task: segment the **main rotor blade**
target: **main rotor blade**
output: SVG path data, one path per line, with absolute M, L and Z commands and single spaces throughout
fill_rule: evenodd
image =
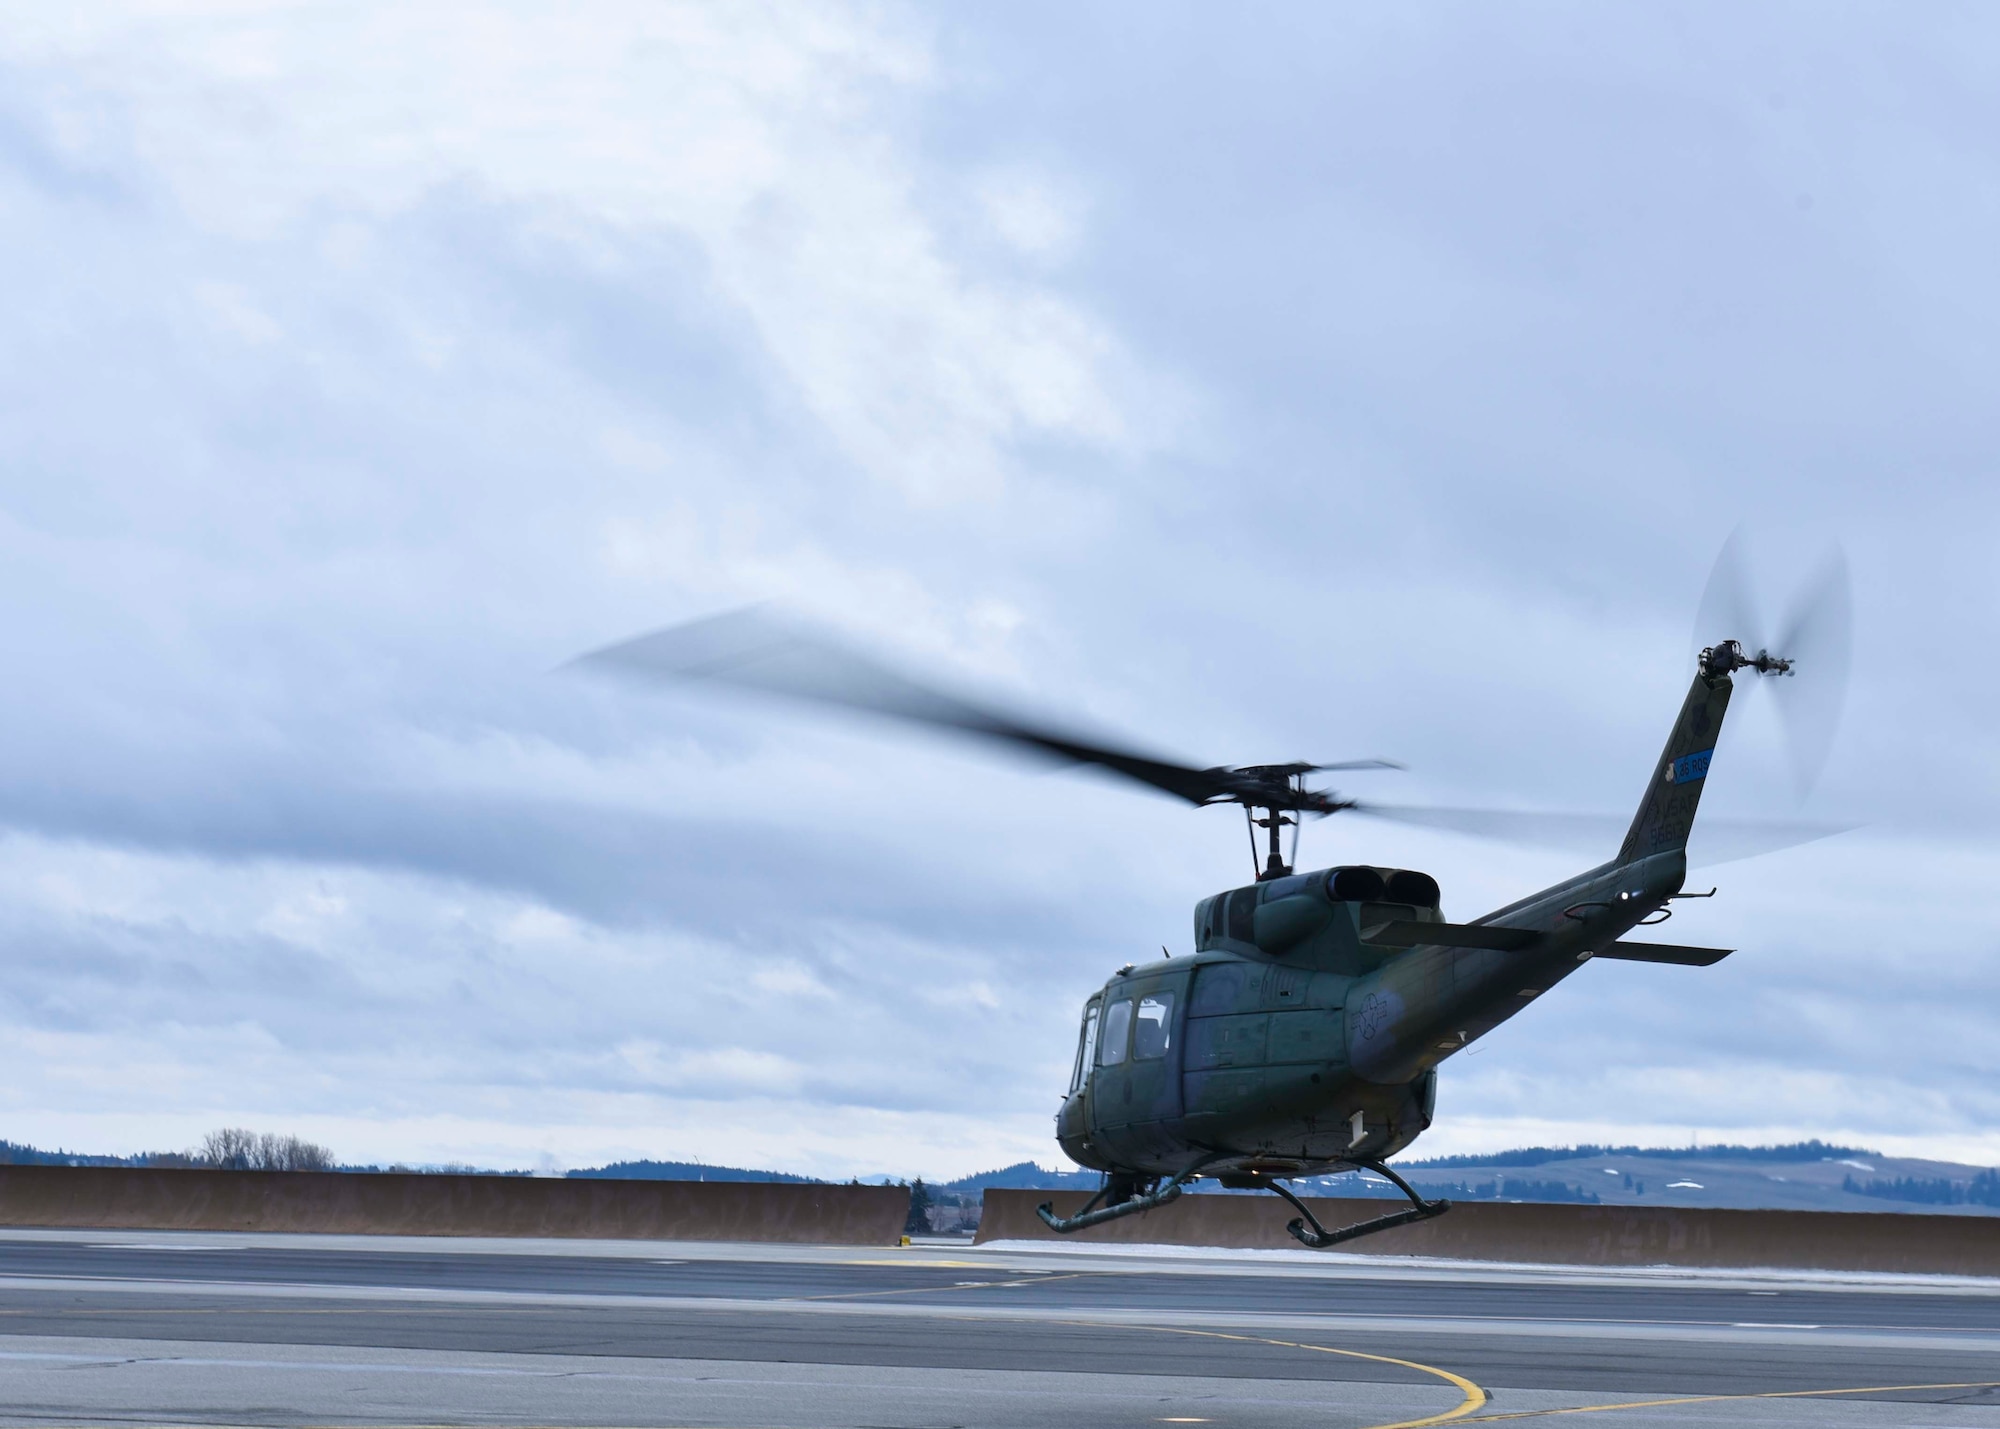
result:
M 1346 811 L 1393 822 L 1504 842 L 1513 842 L 1578 852 L 1616 851 L 1630 821 L 1600 814 L 1400 805 L 1361 801 Z
M 1740 525 L 1726 540 L 1710 572 L 1698 609 L 1693 634 L 1693 654 L 1726 640 L 1738 640 L 1750 653 L 1764 647 L 1766 635 L 1749 584 L 1743 548 L 1742 530 Z
M 1837 546 L 1803 587 L 1779 632 L 1773 652 L 1794 662 L 1793 674 L 1772 684 L 1800 797 L 1810 792 L 1828 758 L 1844 710 L 1852 656 L 1852 589 L 1845 555 Z
M 599 649 L 570 662 L 571 666 L 657 680 L 706 680 L 772 695 L 853 710 L 1008 743 L 1062 762 L 1096 765 L 1198 805 L 1232 795 L 1242 781 L 1230 781 L 1227 769 L 1201 770 L 1092 741 L 1028 721 L 910 679 L 812 628 L 754 607 L 672 627 Z
M 1387 821 L 1495 840 L 1607 857 L 1617 850 L 1629 827 L 1629 816 L 1583 813 L 1393 805 L 1357 801 L 1350 811 Z M 1747 820 L 1705 816 L 1696 819 L 1689 849 L 1690 864 L 1704 866 L 1740 860 L 1804 844 L 1850 830 L 1852 825 L 1781 820 Z

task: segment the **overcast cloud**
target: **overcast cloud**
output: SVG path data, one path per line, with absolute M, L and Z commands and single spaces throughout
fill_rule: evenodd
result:
M 314 1135 L 345 1157 L 564 1167 L 645 1154 L 809 1171 L 956 1174 L 1057 1152 L 1049 1133 L 1081 999 L 1118 964 L 1188 945 L 1192 903 L 1249 873 L 1232 817 L 870 725 L 552 675 L 582 649 L 752 600 L 783 599 L 920 668 L 1207 763 L 1390 755 L 1413 772 L 1350 776 L 1353 792 L 1432 802 L 1625 811 L 1635 800 L 1689 675 L 1688 631 L 1710 560 L 1740 522 L 1773 606 L 1837 539 L 1854 565 L 1859 639 L 1849 715 L 1806 815 L 1866 824 L 1840 839 L 1713 871 L 1722 896 L 1679 912 L 1675 935 L 1744 949 L 1716 969 L 1593 966 L 1446 1070 L 1428 1152 L 1561 1140 L 1825 1138 L 2000 1162 L 2000 897 L 1994 867 L 2000 292 L 2000 23 L 1981 7 L 1698 7 L 1652 17 L 1594 7 L 1000 7 L 600 5 L 579 11 L 194 3 L 11 8 L 0 40 L 0 643 L 0 1137 L 118 1152 L 185 1145 L 224 1122 Z M 1433 871 L 1467 918 L 1595 860 L 1339 820 L 1307 829 L 1304 862 L 1396 862 Z M 1745 697 L 1715 765 L 1709 809 L 1798 814 L 1769 707 Z

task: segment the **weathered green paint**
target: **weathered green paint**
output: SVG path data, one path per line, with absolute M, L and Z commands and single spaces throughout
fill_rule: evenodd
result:
M 1176 996 L 1169 1051 L 1162 1059 L 1105 1064 L 1106 1049 L 1058 1115 L 1058 1139 L 1077 1163 L 1140 1178 L 1177 1173 L 1199 1158 L 1223 1156 L 1212 1169 L 1220 1174 L 1311 1174 L 1395 1154 L 1429 1127 L 1435 1108 L 1436 1070 L 1445 1060 L 1520 1011 L 1635 926 L 1655 915 L 1684 884 L 1688 838 L 1731 692 L 1729 675 L 1704 671 L 1694 679 L 1617 858 L 1474 921 L 1534 935 L 1521 951 L 1433 945 L 1382 948 L 1363 941 L 1363 932 L 1396 922 L 1444 923 L 1437 906 L 1335 898 L 1333 869 L 1276 878 L 1206 898 L 1195 908 L 1196 955 L 1146 964 L 1116 976 L 1091 1002 L 1104 1006 L 1166 988 Z

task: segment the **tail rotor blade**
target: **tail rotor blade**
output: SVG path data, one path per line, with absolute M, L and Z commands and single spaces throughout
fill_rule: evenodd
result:
M 1775 682 L 1773 691 L 1785 733 L 1800 797 L 1807 795 L 1827 761 L 1844 709 L 1851 667 L 1853 610 L 1851 581 L 1844 553 L 1837 546 L 1812 576 L 1795 601 L 1778 636 L 1774 652 L 1793 662 L 1793 676 Z
M 1762 646 L 1765 633 L 1750 588 L 1744 555 L 1742 530 L 1739 526 L 1726 540 L 1712 568 L 1698 608 L 1694 630 L 1693 654 L 1726 640 L 1738 640 L 1751 652 Z

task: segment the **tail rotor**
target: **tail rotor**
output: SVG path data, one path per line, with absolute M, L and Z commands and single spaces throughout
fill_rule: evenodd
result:
M 1852 592 L 1847 560 L 1838 545 L 1820 562 L 1792 600 L 1774 637 L 1763 623 L 1752 596 L 1740 527 L 1725 543 L 1711 571 L 1697 614 L 1694 636 L 1704 667 L 1715 674 L 1747 669 L 1781 679 L 1771 687 L 1799 797 L 1808 794 L 1825 766 L 1844 710 L 1852 656 Z

